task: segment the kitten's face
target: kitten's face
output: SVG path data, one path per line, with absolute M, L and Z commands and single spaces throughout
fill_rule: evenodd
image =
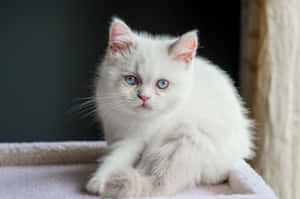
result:
M 97 85 L 97 102 L 99 110 L 111 108 L 113 112 L 125 113 L 133 117 L 158 117 L 171 112 L 181 105 L 189 93 L 192 81 L 192 66 L 191 62 L 194 56 L 197 45 L 197 37 L 195 32 L 187 33 L 178 40 L 170 39 L 152 38 L 148 36 L 138 35 L 132 32 L 125 23 L 119 20 L 115 20 L 111 26 L 109 48 L 100 73 L 100 79 Z

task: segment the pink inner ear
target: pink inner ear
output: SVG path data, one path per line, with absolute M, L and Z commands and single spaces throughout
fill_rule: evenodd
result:
M 126 25 L 120 22 L 116 22 L 112 25 L 110 33 L 110 48 L 114 54 L 119 52 L 119 53 L 123 54 L 124 51 L 129 50 L 130 50 L 130 46 L 133 44 L 132 37 L 130 30 Z
M 180 51 L 176 53 L 175 58 L 176 60 L 180 60 L 185 62 L 188 63 L 191 61 L 195 53 L 197 46 L 197 42 L 195 37 L 191 37 L 190 39 L 189 37 L 187 41 L 182 41 L 177 45 L 179 45 L 178 48 L 180 48 L 176 51 Z M 183 42 L 183 44 L 179 44 L 182 42 Z
M 110 38 L 112 41 L 117 40 L 118 40 L 117 38 L 121 36 L 128 35 L 130 34 L 129 28 L 126 25 L 119 22 L 116 22 L 112 25 L 110 33 Z
M 130 49 L 130 45 L 132 44 L 128 43 L 123 42 L 125 43 L 118 42 L 114 42 L 116 43 L 111 43 L 110 48 L 112 51 L 112 52 L 116 53 L 118 52 L 122 54 L 123 54 L 124 51 L 129 51 Z
M 176 56 L 175 59 L 177 60 L 181 60 L 187 63 L 188 63 L 192 60 L 193 56 L 193 52 L 186 52 L 188 53 L 183 53 Z

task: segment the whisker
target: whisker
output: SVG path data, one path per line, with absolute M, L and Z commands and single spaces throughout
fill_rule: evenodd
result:
M 84 114 L 93 110 L 96 109 L 96 105 L 93 97 L 86 97 L 82 98 L 77 98 L 76 100 L 77 102 L 78 104 L 73 105 L 68 111 L 69 114 L 74 114 L 79 116 L 80 117 Z M 84 102 L 81 102 L 82 100 Z M 79 103 L 78 102 L 78 101 L 80 101 Z

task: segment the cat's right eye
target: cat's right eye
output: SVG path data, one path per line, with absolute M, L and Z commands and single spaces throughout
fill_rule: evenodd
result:
M 133 75 L 125 75 L 124 78 L 125 82 L 129 85 L 133 86 L 138 84 L 138 82 L 137 78 Z

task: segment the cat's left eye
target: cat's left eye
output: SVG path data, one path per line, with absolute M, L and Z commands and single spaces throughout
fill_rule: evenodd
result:
M 164 79 L 161 79 L 157 81 L 156 86 L 160 89 L 166 89 L 169 85 L 169 81 Z
M 127 75 L 123 77 L 125 78 L 124 79 L 126 83 L 132 86 L 137 85 L 138 81 L 136 77 L 133 75 Z

